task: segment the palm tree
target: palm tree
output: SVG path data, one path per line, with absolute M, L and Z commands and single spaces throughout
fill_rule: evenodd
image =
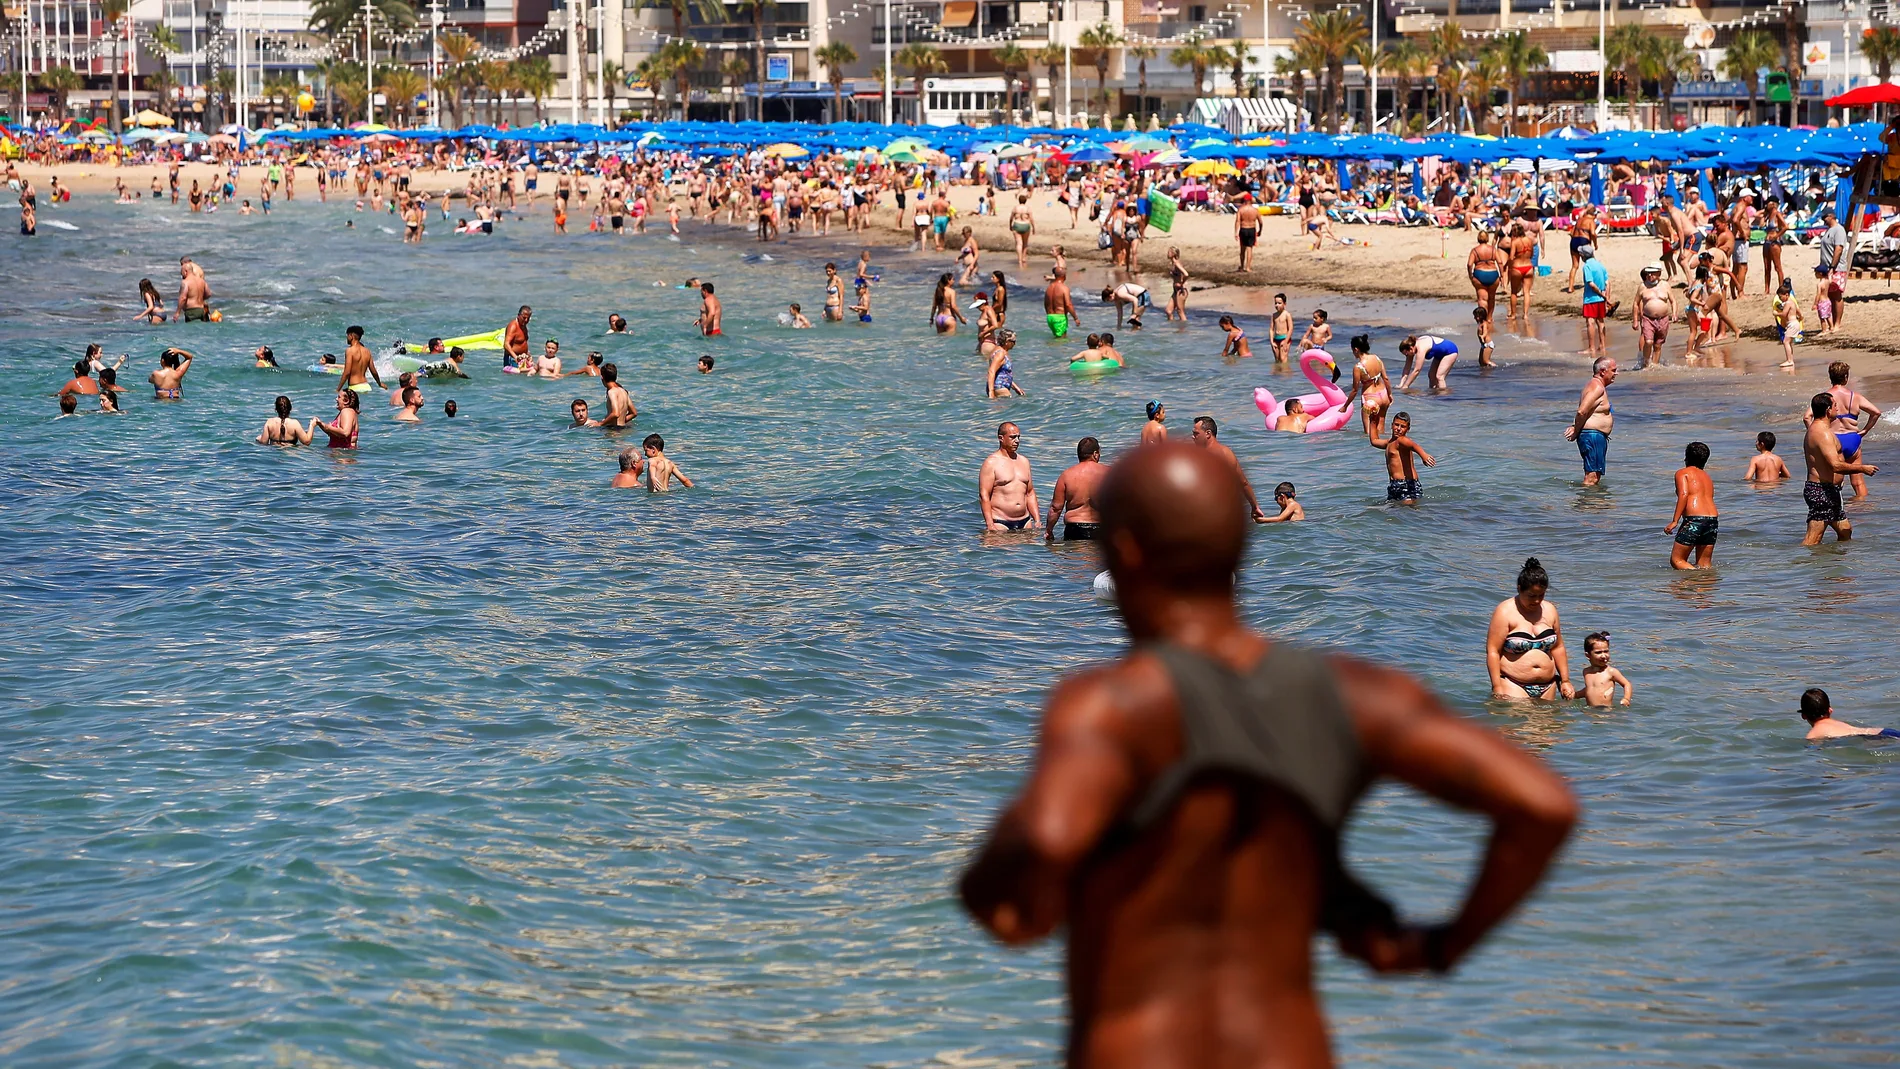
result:
M 1363 19 L 1342 9 L 1308 16 L 1295 35 L 1296 47 L 1307 51 L 1327 77 L 1321 106 L 1327 111 L 1329 133 L 1338 134 L 1341 99 L 1343 94 L 1345 59 L 1355 46 L 1368 37 L 1369 32 Z
M 1509 84 L 1509 77 L 1500 58 L 1493 51 L 1487 50 L 1478 56 L 1466 73 L 1462 87 L 1473 134 L 1488 134 L 1488 117 L 1494 95 L 1498 89 Z
M 1489 49 L 1497 59 L 1507 79 L 1507 132 L 1513 135 L 1517 132 L 1517 104 L 1523 96 L 1523 86 L 1533 71 L 1547 68 L 1550 62 L 1548 54 L 1542 47 L 1531 42 L 1526 32 L 1521 31 L 1500 36 Z
M 626 72 L 622 64 L 603 60 L 601 70 L 603 91 L 605 99 L 608 127 L 616 127 L 618 123 L 616 104 L 617 91 L 623 83 Z
M 1439 113 L 1442 118 L 1449 113 L 1450 90 L 1459 80 L 1456 70 L 1468 53 L 1463 28 L 1454 20 L 1448 20 L 1429 33 L 1423 47 L 1437 69 L 1438 92 L 1440 103 Z
M 557 84 L 557 79 L 550 60 L 544 54 L 516 59 L 509 67 L 514 81 L 519 89 L 531 95 L 537 122 L 544 117 L 544 105 L 547 98 L 551 96 Z
M 897 52 L 893 58 L 895 64 L 909 67 L 918 108 L 920 121 L 924 102 L 924 83 L 927 76 L 948 71 L 948 65 L 942 54 L 935 46 L 922 42 L 912 42 Z
M 1780 55 L 1780 49 L 1770 34 L 1760 30 L 1746 30 L 1736 34 L 1727 47 L 1719 64 L 1719 70 L 1726 78 L 1743 81 L 1748 89 L 1747 117 L 1746 126 L 1755 124 L 1759 84 L 1758 72 L 1761 68 L 1773 66 Z
M 1138 109 L 1145 119 L 1147 113 L 1146 95 L 1148 87 L 1147 68 L 1147 61 L 1156 56 L 1157 50 L 1153 45 L 1142 43 L 1129 43 L 1124 48 L 1124 58 L 1132 57 L 1137 60 L 1138 80 Z
M 755 45 L 754 71 L 758 73 L 755 82 L 755 119 L 763 119 L 763 106 L 764 66 L 763 50 L 765 37 L 765 16 L 768 11 L 776 13 L 776 0 L 735 0 L 738 7 L 749 12 L 754 31 Z
M 1105 116 L 1108 111 L 1108 96 L 1105 86 L 1106 75 L 1110 58 L 1110 50 L 1122 43 L 1122 37 L 1109 22 L 1103 21 L 1081 32 L 1076 42 L 1080 47 L 1091 50 L 1093 62 L 1098 78 L 1097 96 L 1101 99 Z
M 1413 40 L 1403 37 L 1387 46 L 1380 66 L 1392 76 L 1396 109 L 1396 125 L 1400 132 L 1410 131 L 1410 100 L 1414 80 L 1425 68 L 1430 60 Z
M 1190 68 L 1193 74 L 1194 94 L 1196 98 L 1203 96 L 1206 73 L 1210 63 L 1210 50 L 1199 36 L 1189 36 L 1184 42 L 1169 53 L 1169 61 L 1177 68 Z
M 105 36 L 110 38 L 112 45 L 111 78 L 111 99 L 109 111 L 109 128 L 115 132 L 121 130 L 121 96 L 119 90 L 119 59 L 123 55 L 124 31 L 123 23 L 130 9 L 131 0 L 100 0 L 100 7 Z
M 384 94 L 389 103 L 390 110 L 401 120 L 414 121 L 416 98 L 423 95 L 428 89 L 427 79 L 424 75 L 405 65 L 387 65 L 377 69 L 376 88 Z M 398 125 L 406 124 L 399 120 Z
M 706 60 L 707 52 L 703 47 L 688 37 L 666 43 L 659 53 L 677 86 L 681 119 L 685 120 L 690 100 L 692 73 Z
M 1298 109 L 1305 111 L 1306 70 L 1298 55 L 1282 55 L 1275 58 L 1273 66 L 1273 75 L 1286 80 L 1289 93 Z
M 344 42 L 352 54 L 361 58 L 360 49 L 363 42 L 363 35 L 359 21 L 367 5 L 373 9 L 378 19 L 393 30 L 405 30 L 416 22 L 416 10 L 405 0 L 312 0 L 306 24 L 332 39 L 332 44 Z
M 458 31 L 449 31 L 438 35 L 437 46 L 442 54 L 443 63 L 438 71 L 438 83 L 434 90 L 442 95 L 449 108 L 452 123 L 458 127 L 462 124 L 462 106 L 465 94 L 473 87 L 476 73 L 475 60 L 480 50 L 479 43 L 468 34 Z
M 1869 28 L 1863 32 L 1860 42 L 1860 49 L 1865 57 L 1874 67 L 1878 82 L 1884 84 L 1888 82 L 1896 65 L 1900 63 L 1900 29 L 1886 25 Z
M 1233 43 L 1225 47 L 1227 64 L 1233 86 L 1234 94 L 1237 98 L 1245 95 L 1246 65 L 1255 58 L 1243 39 L 1236 39 Z
M 736 55 L 719 66 L 719 72 L 724 79 L 730 92 L 728 112 L 728 121 L 735 121 L 738 91 L 750 75 L 751 69 L 749 61 L 742 56 Z
M 842 90 L 848 65 L 857 62 L 859 57 L 849 44 L 841 40 L 834 40 L 814 52 L 813 58 L 825 68 L 834 93 L 833 122 L 842 122 L 846 118 L 842 100 Z
M 995 50 L 992 54 L 992 58 L 1001 68 L 1006 84 L 1007 106 L 1011 114 L 1011 122 L 1015 120 L 1016 106 L 1015 87 L 1019 73 L 1028 70 L 1031 62 L 1029 54 L 1014 41 L 1010 41 Z
M 1597 42 L 1605 66 L 1620 71 L 1633 123 L 1637 115 L 1636 105 L 1640 86 L 1640 66 L 1644 57 L 1650 49 L 1652 37 L 1641 24 L 1626 23 L 1609 32 L 1607 39 L 1599 38 Z
M 274 118 L 282 114 L 288 114 L 290 107 L 301 90 L 301 83 L 293 76 L 281 72 L 268 77 L 258 89 L 258 95 L 265 101 L 267 114 Z
M 648 55 L 637 64 L 636 73 L 654 95 L 657 113 L 649 117 L 654 120 L 664 122 L 670 110 L 670 89 L 672 82 L 671 60 L 661 51 Z
M 1664 106 L 1663 115 L 1666 122 L 1673 115 L 1673 97 L 1679 81 L 1694 78 L 1701 70 L 1700 58 L 1677 38 L 1658 36 L 1639 64 L 1640 72 L 1644 78 L 1656 81 L 1659 85 Z
M 332 83 L 331 88 L 342 105 L 344 122 L 359 114 L 365 114 L 369 96 L 368 88 L 363 80 L 359 77 L 340 79 Z M 227 70 L 221 72 L 217 78 L 221 79 L 233 73 Z M 230 91 L 223 86 L 218 86 L 221 90 Z M 235 80 L 233 75 L 231 83 L 234 87 Z
M 1053 122 L 1057 109 L 1056 94 L 1057 72 L 1064 65 L 1066 54 L 1062 46 L 1051 43 L 1034 53 L 1034 59 L 1046 68 L 1049 97 L 1049 111 Z M 1033 112 L 1034 104 L 1032 82 L 1031 117 L 1032 125 L 1034 120 Z
M 1798 15 L 1791 3 L 1785 8 L 1783 18 L 1784 72 L 1788 79 L 1790 94 L 1789 126 L 1799 125 L 1802 100 L 1801 87 L 1803 68 L 1801 57 L 1805 20 Z
M 635 9 L 648 8 L 669 8 L 673 16 L 673 39 L 684 39 L 686 35 L 684 27 L 689 12 L 697 14 L 702 23 L 726 22 L 727 15 L 724 6 L 716 0 L 636 0 L 632 5 Z
M 84 86 L 84 78 L 77 70 L 69 66 L 55 66 L 47 69 L 37 77 L 38 87 L 53 98 L 55 117 L 62 120 L 67 117 L 67 101 L 70 93 Z
M 162 66 L 147 77 L 147 87 L 161 102 L 160 107 L 164 114 L 175 119 L 173 98 L 175 90 L 179 84 L 168 66 Z

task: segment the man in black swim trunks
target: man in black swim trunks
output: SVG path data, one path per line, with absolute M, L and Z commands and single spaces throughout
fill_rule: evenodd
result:
M 1109 469 L 1100 462 L 1101 449 L 1097 439 L 1091 436 L 1080 439 L 1077 446 L 1078 463 L 1063 471 L 1054 487 L 1047 517 L 1046 541 L 1054 541 L 1057 519 L 1064 519 L 1063 541 L 1096 540 L 1099 530 L 1099 520 L 1095 506 L 1096 490 Z
M 1852 524 L 1846 518 L 1842 501 L 1842 482 L 1847 475 L 1877 473 L 1877 466 L 1846 460 L 1829 416 L 1836 404 L 1832 393 L 1824 392 L 1811 397 L 1811 422 L 1807 430 L 1804 445 L 1807 473 L 1803 496 L 1808 507 L 1807 532 L 1802 545 L 1820 544 L 1827 527 L 1833 527 L 1839 541 L 1851 540 Z
M 1315 979 L 1313 937 L 1332 932 L 1342 952 L 1383 973 L 1447 973 L 1533 891 L 1578 816 L 1564 782 L 1529 753 L 1451 710 L 1408 674 L 1352 657 L 1273 643 L 1242 625 L 1233 587 L 1247 541 L 1239 481 L 1220 458 L 1187 444 L 1140 447 L 1119 462 L 1101 486 L 1102 545 L 1133 646 L 1121 659 L 1072 673 L 1050 692 L 1029 777 L 960 883 L 962 902 L 982 926 L 1012 946 L 1064 932 L 1071 1005 L 1066 1064 L 1115 1069 L 1155 1066 L 1267 1066 L 1314 1069 L 1333 1065 Z M 1492 828 L 1473 882 L 1446 924 L 1409 923 L 1343 866 L 1338 841 L 1365 789 L 1384 776 L 1489 819 Z
M 1243 193 L 1239 198 L 1240 206 L 1235 217 L 1235 232 L 1239 246 L 1239 259 L 1238 270 L 1244 273 L 1252 273 L 1254 252 L 1261 216 L 1258 208 L 1254 205 L 1250 194 Z
M 986 531 L 1020 530 L 1041 524 L 1029 461 L 1018 452 L 1022 435 L 1019 427 L 1010 421 L 1000 424 L 997 432 L 998 448 L 984 461 L 979 474 L 979 503 Z

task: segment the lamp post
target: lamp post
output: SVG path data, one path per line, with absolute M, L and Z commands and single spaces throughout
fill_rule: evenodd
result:
M 606 123 L 605 108 L 604 75 L 607 25 L 604 0 L 596 0 L 595 10 L 597 15 L 594 102 L 595 122 L 604 127 Z M 682 100 L 682 113 L 684 118 L 686 101 Z
M 373 40 L 371 35 L 374 13 L 373 0 L 364 0 L 365 38 L 365 51 L 366 125 L 373 125 L 375 121 L 374 114 L 373 63 Z
M 883 117 L 885 124 L 893 124 L 892 37 L 893 32 L 891 0 L 884 0 L 884 43 L 885 47 Z
M 1069 35 L 1067 31 L 1068 0 L 1063 0 L 1061 10 L 1063 18 L 1060 24 L 1064 55 L 1064 85 L 1062 125 L 1067 128 L 1072 121 L 1072 50 L 1068 40 Z
M 440 127 L 439 53 L 438 44 L 440 27 L 442 19 L 442 8 L 440 0 L 432 0 L 430 5 L 431 23 L 430 80 L 429 94 L 431 117 L 430 121 L 433 126 Z
M 1597 92 L 1596 126 L 1600 132 L 1607 124 L 1606 72 L 1607 62 L 1607 31 L 1606 0 L 1599 0 L 1599 35 L 1598 39 L 1599 65 Z
M 1378 119 L 1377 108 L 1379 39 L 1379 11 L 1378 0 L 1371 0 L 1371 48 L 1373 61 L 1369 74 L 1369 89 L 1367 110 L 1368 118 L 1367 134 L 1377 134 Z

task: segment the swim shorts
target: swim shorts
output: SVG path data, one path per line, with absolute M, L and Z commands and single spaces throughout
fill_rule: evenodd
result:
M 1642 316 L 1640 320 L 1641 336 L 1644 343 L 1649 344 L 1659 345 L 1666 341 L 1671 322 L 1670 318 L 1666 316 Z
M 1097 540 L 1099 536 L 1099 524 L 1091 522 L 1085 522 L 1065 521 L 1063 537 L 1063 541 L 1092 540 Z
M 1065 314 L 1048 314 L 1045 319 L 1053 337 L 1060 339 L 1065 337 L 1070 328 L 1070 318 Z
M 1418 480 L 1414 479 L 1389 479 L 1387 501 L 1415 501 L 1422 498 L 1422 488 Z
M 1244 248 L 1250 248 L 1256 246 L 1257 232 L 1255 228 L 1243 227 L 1238 230 L 1239 247 Z
M 1606 302 L 1598 301 L 1582 304 L 1582 316 L 1587 319 L 1606 319 L 1608 306 Z
M 1586 429 L 1579 432 L 1576 437 L 1577 448 L 1582 459 L 1585 473 L 1603 474 L 1606 470 L 1609 435 L 1598 430 Z
M 1679 525 L 1674 539 L 1675 543 L 1687 547 L 1713 546 L 1717 542 L 1719 517 L 1711 516 L 1684 516 Z
M 940 236 L 946 233 L 949 223 L 949 218 L 946 216 L 935 216 L 932 220 L 932 228 L 935 234 Z
M 208 310 L 203 307 L 196 307 L 184 309 L 184 320 L 188 322 L 193 322 L 208 321 Z
M 1808 506 L 1808 522 L 1838 523 L 1845 519 L 1841 488 L 1840 484 L 1824 484 L 1809 481 L 1804 484 L 1803 498 Z

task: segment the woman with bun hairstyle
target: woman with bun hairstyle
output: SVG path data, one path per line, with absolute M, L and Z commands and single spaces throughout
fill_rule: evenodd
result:
M 1491 618 L 1487 640 L 1487 663 L 1493 698 L 1510 700 L 1539 700 L 1575 697 L 1564 646 L 1557 606 L 1545 599 L 1550 578 L 1536 557 L 1527 558 L 1517 577 L 1517 593 L 1497 606 Z

